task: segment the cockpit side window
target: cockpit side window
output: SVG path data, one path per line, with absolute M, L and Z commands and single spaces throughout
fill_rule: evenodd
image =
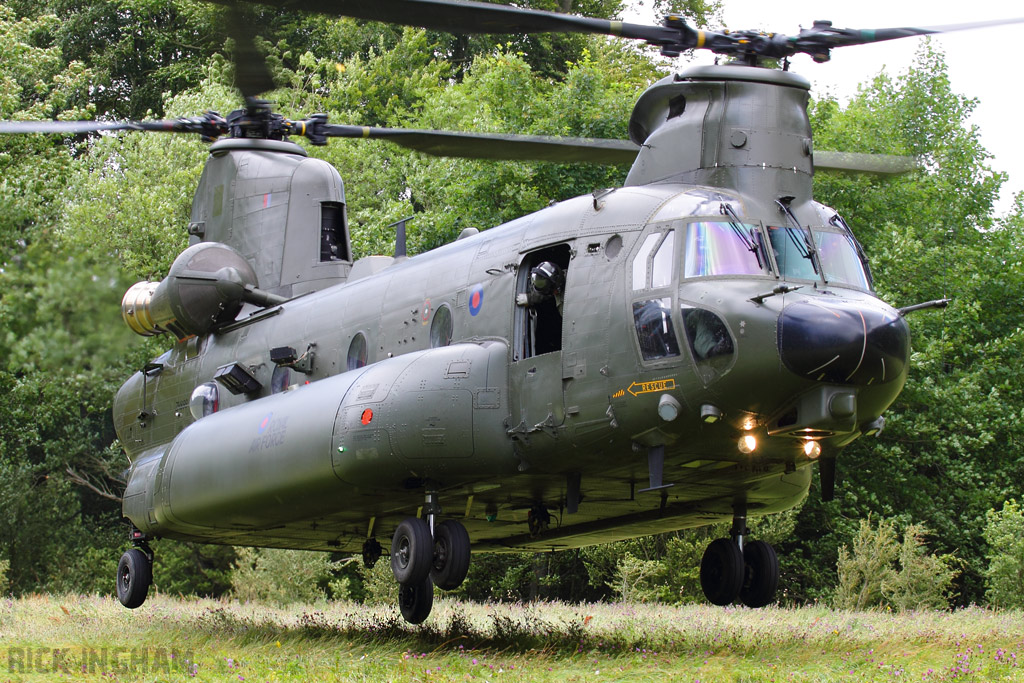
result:
M 672 285 L 675 272 L 675 230 L 671 229 L 663 232 L 659 230 L 648 235 L 643 242 L 632 260 L 632 290 L 637 291 L 645 289 L 668 287 Z
M 647 361 L 679 356 L 679 347 L 671 317 L 671 297 L 665 297 L 641 301 L 637 301 L 632 304 L 635 327 L 643 359 Z
M 634 257 L 632 263 L 632 289 L 635 291 L 643 289 L 647 287 L 648 279 L 648 262 L 652 251 L 662 236 L 661 232 L 655 232 L 647 236 Z
M 642 357 L 646 362 L 679 357 L 680 350 L 672 317 L 672 307 L 673 297 L 665 292 L 677 280 L 676 267 L 677 259 L 674 229 L 666 229 L 650 233 L 640 246 L 632 260 L 632 287 L 635 293 L 644 290 L 663 290 L 659 292 L 645 291 L 641 300 L 632 301 L 632 310 L 635 329 Z
M 675 256 L 674 231 L 670 230 L 666 234 L 664 239 L 655 252 L 651 262 L 651 288 L 667 287 L 672 284 Z

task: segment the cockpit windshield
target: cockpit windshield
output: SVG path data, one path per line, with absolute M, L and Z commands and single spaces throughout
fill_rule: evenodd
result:
M 806 230 L 802 228 L 769 226 L 770 239 L 781 276 L 785 278 L 820 280 L 819 267 L 823 270 L 824 279 L 829 282 L 870 290 L 870 284 L 856 247 L 849 235 L 841 232 L 813 229 L 813 244 Z
M 855 245 L 848 235 L 836 232 L 818 230 L 814 230 L 814 237 L 818 248 L 819 258 L 823 268 L 826 281 L 844 284 L 863 289 L 870 289 L 869 282 Z
M 785 279 L 790 278 L 814 280 L 819 279 L 818 268 L 814 256 L 814 250 L 806 230 L 800 228 L 771 226 L 768 230 L 773 252 L 780 271 L 780 275 Z
M 765 252 L 761 234 L 757 227 L 737 222 L 708 222 L 692 222 L 687 226 L 684 262 L 684 277 L 695 277 L 725 275 L 770 275 L 771 271 Z

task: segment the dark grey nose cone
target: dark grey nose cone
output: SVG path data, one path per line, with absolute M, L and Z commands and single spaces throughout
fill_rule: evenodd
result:
M 826 303 L 802 302 L 785 307 L 779 318 L 778 335 L 780 355 L 787 368 L 798 375 L 824 382 L 863 386 L 893 381 L 902 375 L 909 359 L 909 329 L 904 319 L 892 310 L 851 302 L 830 301 Z

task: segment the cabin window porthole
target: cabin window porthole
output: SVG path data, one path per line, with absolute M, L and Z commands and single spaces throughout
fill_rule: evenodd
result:
M 350 344 L 347 356 L 347 369 L 352 370 L 364 367 L 367 363 L 367 344 L 365 336 L 360 332 L 355 335 Z
M 430 334 L 430 347 L 433 348 L 448 346 L 451 342 L 453 334 L 453 322 L 450 309 L 447 304 L 443 304 L 435 311 L 431 325 Z
M 189 406 L 192 417 L 197 420 L 217 412 L 219 405 L 219 389 L 216 382 L 206 382 L 196 387 L 190 396 Z

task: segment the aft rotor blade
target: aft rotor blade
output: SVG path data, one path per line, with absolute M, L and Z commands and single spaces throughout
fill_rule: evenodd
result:
M 254 28 L 247 23 L 240 11 L 232 4 L 228 17 L 228 33 L 235 42 L 234 62 L 235 66 L 235 86 L 247 100 L 274 89 L 275 85 L 264 55 L 256 48 Z
M 479 33 L 488 34 L 553 32 L 599 34 L 641 40 L 661 48 L 663 54 L 674 56 L 691 49 L 707 49 L 719 54 L 737 56 L 753 66 L 765 59 L 782 59 L 798 53 L 807 53 L 817 61 L 827 61 L 833 48 L 877 42 L 915 36 L 989 27 L 1024 22 L 1024 18 L 937 26 L 872 29 L 842 29 L 833 27 L 829 21 L 816 21 L 810 29 L 802 29 L 797 36 L 745 30 L 722 33 L 694 29 L 679 15 L 666 16 L 661 26 L 644 25 L 466 0 L 308 0 L 301 5 L 301 9 L 325 14 L 414 26 L 452 33 Z M 258 3 L 290 11 L 298 6 L 292 0 L 252 0 Z M 211 0 L 229 5 L 233 0 Z
M 562 163 L 583 162 L 609 164 L 633 163 L 640 148 L 629 140 L 578 138 L 436 131 L 430 130 L 400 129 L 327 124 L 319 127 L 317 133 L 330 137 L 384 139 L 404 147 L 431 155 L 483 159 L 548 161 Z
M 879 29 L 843 29 L 825 28 L 820 24 L 796 37 L 798 43 L 810 36 L 822 36 L 829 48 L 873 43 L 909 37 L 938 34 L 1024 23 L 1024 18 L 1014 18 L 1010 19 L 981 21 L 934 26 L 885 28 Z
M 908 172 L 920 168 L 919 164 L 915 158 L 907 156 L 855 153 L 823 151 L 814 151 L 813 156 L 813 162 L 816 170 L 831 170 L 868 173 L 883 175 L 894 175 Z

